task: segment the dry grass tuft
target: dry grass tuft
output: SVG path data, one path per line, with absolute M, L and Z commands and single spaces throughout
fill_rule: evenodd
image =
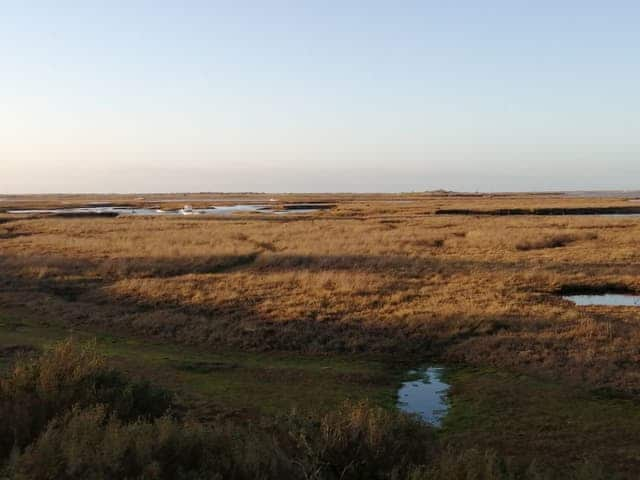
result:
M 557 234 L 553 235 L 550 235 L 535 239 L 526 240 L 517 244 L 516 245 L 517 250 L 524 251 L 552 248 L 560 248 L 581 240 L 593 240 L 597 239 L 597 234 L 582 235 L 574 234 Z

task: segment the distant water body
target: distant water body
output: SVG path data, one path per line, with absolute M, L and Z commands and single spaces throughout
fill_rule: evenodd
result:
M 168 210 L 148 208 L 137 208 L 117 206 L 100 206 L 73 208 L 47 209 L 11 210 L 7 212 L 10 214 L 26 214 L 30 215 L 47 214 L 58 215 L 77 214 L 81 215 L 85 214 L 129 216 L 166 216 L 189 215 L 228 215 L 236 213 L 249 213 L 254 212 L 258 213 L 284 215 L 287 214 L 303 214 L 318 211 L 318 209 L 310 208 L 294 208 L 282 210 L 278 210 L 266 205 L 234 205 L 230 206 L 214 206 L 206 208 L 186 208 L 178 210 Z

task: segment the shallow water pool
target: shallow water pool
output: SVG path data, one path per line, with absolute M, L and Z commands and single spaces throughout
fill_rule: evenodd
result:
M 398 393 L 398 407 L 403 411 L 408 413 L 417 414 L 426 422 L 436 427 L 440 427 L 448 409 L 447 399 L 447 395 L 450 385 L 445 383 L 442 379 L 446 368 L 435 366 L 425 368 L 411 371 L 409 375 L 415 379 L 403 383 Z
M 584 295 L 573 295 L 563 296 L 563 298 L 572 302 L 579 306 L 640 306 L 640 295 L 622 294 L 613 294 Z

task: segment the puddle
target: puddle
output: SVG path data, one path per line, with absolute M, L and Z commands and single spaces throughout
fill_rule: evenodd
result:
M 444 367 L 431 366 L 431 367 L 410 371 L 409 375 L 415 379 L 403 383 L 398 393 L 398 407 L 403 411 L 408 413 L 417 414 L 426 422 L 436 427 L 440 427 L 448 409 L 446 398 L 450 385 L 442 381 L 442 377 L 445 371 Z
M 21 214 L 36 215 L 41 214 L 64 215 L 74 214 L 83 215 L 93 214 L 100 215 L 135 216 L 168 216 L 191 215 L 228 215 L 236 213 L 249 213 L 253 212 L 269 214 L 276 214 L 280 215 L 313 213 L 319 210 L 319 208 L 293 208 L 285 210 L 276 210 L 269 206 L 265 205 L 241 205 L 221 206 L 213 206 L 205 208 L 193 208 L 187 205 L 183 208 L 179 210 L 167 210 L 156 208 L 140 208 L 116 206 L 100 206 L 73 208 L 47 209 L 10 210 L 6 213 L 13 214 Z
M 579 306 L 633 306 L 637 307 L 640 306 L 640 295 L 622 294 L 611 294 L 579 295 L 569 295 L 563 296 L 563 298 L 570 301 Z

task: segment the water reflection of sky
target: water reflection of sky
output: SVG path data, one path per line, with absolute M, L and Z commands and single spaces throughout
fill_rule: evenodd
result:
M 444 368 L 440 367 L 430 367 L 428 368 L 411 372 L 412 376 L 418 375 L 417 379 L 403 383 L 398 393 L 399 401 L 399 407 L 403 412 L 418 414 L 427 422 L 437 427 L 439 427 L 447 411 L 446 394 L 450 386 L 441 379 L 444 373 Z

